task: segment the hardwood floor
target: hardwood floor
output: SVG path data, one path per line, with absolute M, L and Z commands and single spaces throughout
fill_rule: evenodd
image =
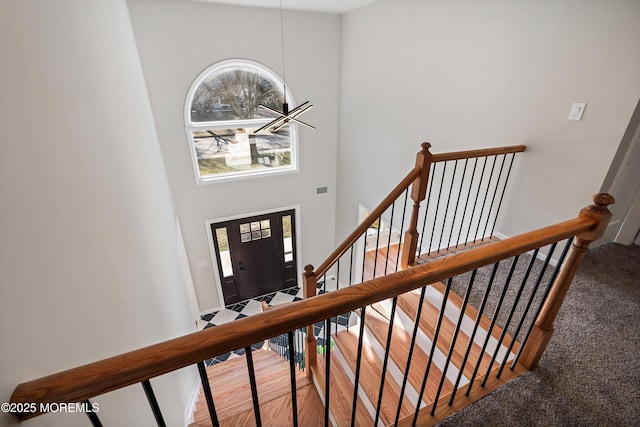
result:
M 240 357 L 210 366 L 207 371 L 217 413 L 221 426 L 255 426 L 255 419 L 247 366 L 246 357 Z M 252 352 L 259 398 L 262 424 L 266 426 L 282 426 L 293 425 L 289 365 L 287 361 L 276 353 L 265 349 Z M 307 379 L 304 372 L 298 371 L 296 379 L 299 420 L 300 425 L 315 426 L 322 416 L 324 409 L 315 389 Z M 201 390 L 194 415 L 194 422 L 189 426 L 194 427 L 212 426 L 209 415 L 204 394 Z

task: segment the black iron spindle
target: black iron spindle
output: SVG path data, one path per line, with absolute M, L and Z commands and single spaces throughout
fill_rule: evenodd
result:
M 499 339 L 498 338 L 497 347 L 492 357 L 489 367 L 493 366 L 508 330 L 516 310 L 518 304 L 525 288 L 529 277 L 536 260 L 539 249 L 536 249 L 531 257 L 525 274 L 521 282 L 517 293 Z M 496 377 L 500 378 L 504 364 L 501 364 L 501 367 Z M 512 348 L 510 345 L 505 357 L 505 360 Z M 515 340 L 515 336 L 511 341 Z
M 103 426 L 96 412 L 93 411 L 92 403 L 87 399 L 88 400 L 86 400 L 82 402 L 83 404 L 87 409 L 86 413 L 93 427 L 101 427 Z
M 455 180 L 456 172 L 457 170 L 458 160 L 455 160 L 454 167 L 451 179 L 451 183 L 448 194 L 447 201 L 445 208 L 445 211 L 443 219 L 443 223 L 438 243 L 438 253 L 440 253 L 441 245 L 447 218 L 450 204 L 451 200 L 451 195 L 453 191 L 453 187 Z M 447 248 L 449 247 L 447 244 Z M 443 177 L 444 180 L 444 174 Z M 450 241 L 450 235 L 449 238 Z
M 491 231 L 491 235 L 493 235 L 497 221 L 498 217 L 506 190 L 507 185 L 510 175 L 514 160 L 515 156 L 515 153 L 512 153 L 511 158 L 510 164 L 507 172 L 502 191 L 501 195 L 496 212 L 496 213 Z
M 354 248 L 353 244 L 350 248 L 350 255 L 349 274 L 349 285 L 350 287 L 353 283 L 353 274 L 354 264 L 353 260 L 354 254 Z
M 482 217 L 486 203 L 487 199 L 491 186 L 493 175 L 497 161 L 497 156 L 493 156 L 493 161 L 487 185 L 486 190 L 483 201 L 478 220 L 476 231 L 474 237 L 474 242 L 476 242 L 478 238 L 478 234 L 482 221 Z
M 485 171 L 488 159 L 487 157 L 483 157 L 484 161 L 483 164 L 478 183 L 477 191 L 475 196 L 471 213 L 469 220 L 469 225 L 465 239 L 465 243 L 469 243 L 469 237 L 470 231 L 472 227 L 473 222 L 473 218 L 475 214 L 475 211 L 479 197 L 481 189 Z
M 477 316 L 472 333 L 470 337 L 470 345 L 472 345 L 474 341 L 475 336 L 479 327 L 489 295 L 491 291 L 497 270 L 500 262 L 494 264 L 487 288 L 484 294 L 482 302 L 478 312 Z M 469 397 L 472 388 L 475 377 L 475 372 L 469 380 L 469 385 L 467 389 L 466 396 Z
M 530 324 L 528 330 L 517 354 L 512 364 L 511 369 L 514 369 L 520 356 L 522 350 L 527 342 L 533 328 L 535 321 L 538 317 L 547 298 L 553 284 L 561 268 L 565 258 L 572 243 L 574 237 L 568 239 L 562 252 L 561 256 L 556 265 L 553 273 L 547 284 L 546 289 L 533 318 L 533 320 Z M 549 255 L 551 257 L 553 253 L 553 248 Z M 553 247 L 555 250 L 555 245 Z
M 397 425 L 399 420 L 401 411 L 404 394 L 406 387 L 408 379 L 410 366 L 411 366 L 412 357 L 418 332 L 422 309 L 424 304 L 424 300 L 426 291 L 426 285 L 422 289 L 421 294 L 420 301 L 418 306 L 416 315 L 414 321 L 414 327 L 412 337 L 409 348 L 407 361 L 399 397 L 399 403 L 395 419 L 395 425 Z M 418 409 L 420 406 L 418 402 Z
M 378 254 L 380 238 L 380 234 L 382 226 L 382 216 L 381 216 L 379 217 L 378 218 L 378 226 L 376 236 L 376 242 L 374 256 L 372 279 L 375 279 L 377 275 L 377 268 Z
M 219 422 L 216 411 L 206 369 L 204 362 L 198 362 L 197 365 L 205 397 L 205 399 L 210 417 L 213 427 L 219 427 Z
M 356 367 L 354 383 L 354 391 L 352 405 L 351 427 L 355 426 L 356 415 L 356 411 L 358 396 L 359 383 L 362 353 L 363 342 L 364 336 L 364 331 L 366 311 L 366 306 L 361 309 L 359 338 L 358 343 L 357 355 L 356 362 Z
M 458 195 L 456 201 L 452 223 L 448 241 L 447 242 L 447 248 L 451 247 L 451 239 L 454 233 L 455 224 L 462 192 L 464 185 L 464 181 L 466 177 L 466 172 L 468 164 L 468 159 L 465 159 L 464 165 L 462 173 L 462 178 L 459 187 Z M 458 245 L 456 242 L 456 248 Z
M 396 201 L 394 201 L 391 208 L 391 214 L 389 226 L 389 230 L 387 242 L 387 248 L 385 260 L 384 275 L 388 274 L 387 273 L 388 266 L 389 262 L 389 255 L 391 243 L 391 239 L 393 232 L 393 224 L 395 209 L 395 205 Z M 399 246 L 398 249 L 399 251 Z
M 432 363 L 435 352 L 439 330 L 442 323 L 448 300 L 448 296 L 452 285 L 452 278 L 448 278 L 443 297 L 443 301 L 440 310 L 436 330 L 434 334 L 434 342 L 432 342 L 431 349 L 425 373 L 419 393 L 417 402 L 416 403 L 416 410 L 414 414 L 413 425 L 416 425 L 417 419 L 421 405 Z M 423 288 L 423 293 L 420 305 L 424 300 L 424 293 L 426 288 Z
M 325 414 L 325 418 L 324 423 L 325 427 L 329 426 L 330 395 L 330 376 L 331 354 L 331 347 L 330 343 L 331 335 L 331 318 L 325 320 L 325 343 L 324 341 L 325 349 Z
M 432 252 L 431 247 L 432 247 L 433 239 L 435 235 L 435 231 L 440 203 L 441 196 L 443 185 L 444 187 L 444 182 L 446 171 L 447 162 L 444 162 L 443 165 L 442 177 L 440 181 L 440 185 L 438 193 L 438 198 L 436 204 L 436 209 L 434 214 L 433 225 L 429 245 L 427 252 L 428 256 Z M 439 247 L 438 252 L 439 254 Z M 435 164 L 434 167 L 435 170 Z
M 499 378 L 506 364 L 509 355 L 526 320 L 527 315 L 529 312 L 541 283 L 547 267 L 551 259 L 551 256 L 558 242 L 552 244 L 551 250 L 547 255 L 537 279 L 521 317 L 517 327 L 514 333 L 508 350 L 505 355 L 498 373 L 497 378 Z M 521 342 L 518 356 L 524 344 Z
M 394 296 L 393 298 L 391 311 L 389 319 L 389 326 L 388 330 L 384 357 L 381 374 L 381 382 L 379 391 L 378 402 L 377 401 L 375 420 L 373 425 L 377 427 L 379 419 L 382 401 L 384 388 L 387 369 L 390 351 L 393 327 L 394 323 L 396 307 L 397 307 L 398 296 Z M 399 402 L 402 404 L 402 397 Z
M 454 333 L 449 348 L 446 361 L 442 373 L 439 385 L 434 398 L 431 412 L 431 416 L 435 415 L 436 407 L 446 379 L 446 377 L 451 360 L 464 317 L 475 279 L 475 277 L 477 270 L 474 270 L 471 276 L 467 287 Z M 436 346 L 436 342 L 439 335 L 441 320 L 439 320 L 432 345 L 432 351 Z M 461 373 L 464 369 L 465 364 L 462 364 L 459 370 Z M 443 318 L 444 311 L 443 309 L 440 318 Z
M 509 286 L 520 255 L 516 255 L 513 260 L 499 299 L 497 306 L 495 307 L 488 331 L 486 336 L 476 365 L 474 371 L 474 377 L 480 367 L 481 361 L 484 356 L 487 346 L 492 336 L 492 331 L 497 321 L 507 290 Z M 484 388 L 488 379 L 492 364 L 489 364 L 487 371 L 481 384 Z M 498 342 L 496 349 L 497 352 L 500 348 L 500 345 Z
M 464 207 L 457 239 L 458 243 L 455 245 L 457 249 L 461 241 L 462 232 L 464 225 L 464 221 L 466 214 L 470 198 L 472 191 L 475 174 L 478 161 L 478 157 L 474 159 L 474 164 L 469 185 L 469 187 L 465 201 L 465 205 Z M 471 223 L 473 214 L 469 220 Z M 466 238 L 465 243 L 466 245 Z
M 253 406 L 256 424 L 257 427 L 261 427 L 261 420 L 260 407 L 259 403 L 257 385 L 252 354 L 252 349 L 250 345 L 245 348 L 245 354 L 247 362 L 250 384 L 252 396 Z
M 166 425 L 156 398 L 150 383 L 149 380 L 146 380 L 141 383 L 150 406 L 157 424 L 160 427 L 165 427 Z
M 504 166 L 506 159 L 506 154 L 502 155 L 502 160 L 498 176 L 496 182 L 491 202 L 490 207 L 489 207 L 481 241 L 483 241 L 486 236 L 487 229 L 491 216 L 491 212 L 492 212 L 496 197 Z M 497 156 L 496 159 L 497 162 Z M 497 212 L 496 215 L 497 218 Z
M 296 354 L 296 350 L 294 342 L 294 332 L 292 331 L 287 333 L 288 342 L 289 357 L 290 378 L 291 384 L 292 406 L 292 414 L 293 426 L 296 427 L 298 426 L 297 393 L 296 379 L 295 362 Z
M 435 163 L 431 169 L 431 175 L 427 185 L 428 185 L 428 191 L 426 203 L 424 204 L 425 208 L 423 218 L 422 231 L 420 234 L 420 239 L 419 244 L 416 248 L 417 252 L 416 256 L 420 257 L 423 242 L 425 234 L 425 230 L 427 222 L 427 218 L 429 210 L 432 190 L 433 189 L 434 175 L 437 163 Z

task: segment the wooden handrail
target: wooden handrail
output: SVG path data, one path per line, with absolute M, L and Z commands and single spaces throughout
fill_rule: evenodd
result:
M 328 271 L 328 270 L 366 231 L 392 204 L 414 181 L 420 175 L 421 169 L 419 166 L 415 166 L 403 179 L 383 200 L 356 228 L 353 232 L 349 234 L 341 244 L 329 255 L 327 259 L 314 270 L 316 277 L 320 277 Z
M 499 261 L 600 227 L 600 221 L 595 217 L 581 216 L 571 220 L 469 250 L 452 257 L 446 257 L 346 288 L 282 306 L 245 318 L 89 364 L 18 385 L 11 398 L 11 402 L 23 403 L 79 402 L 102 394 L 183 368 L 214 356 L 247 346 L 307 325 L 425 286 Z M 39 413 L 17 414 L 20 419 L 35 417 Z
M 425 161 L 432 163 L 452 160 L 456 160 L 487 156 L 522 152 L 526 150 L 526 145 L 509 146 L 471 150 L 437 154 L 429 154 L 429 156 L 423 156 L 423 162 L 418 161 L 416 165 L 394 189 L 389 194 L 345 239 L 314 271 L 316 278 L 320 277 L 327 272 L 330 267 L 352 246 L 373 223 L 377 220 L 406 189 L 420 177 L 424 169 L 428 170 L 428 165 L 422 164 Z M 420 182 L 416 187 L 416 191 L 419 188 L 426 189 L 427 181 L 426 175 L 420 187 Z M 424 153 L 430 148 L 430 144 L 424 143 L 422 147 Z M 416 198 L 416 194 L 412 194 L 412 197 Z M 415 216 L 418 209 L 414 209 Z
M 526 145 L 516 145 L 512 146 L 509 146 L 481 149 L 436 154 L 432 155 L 432 162 L 440 162 L 454 160 L 459 160 L 477 157 L 481 157 L 506 154 L 522 152 L 526 150 Z

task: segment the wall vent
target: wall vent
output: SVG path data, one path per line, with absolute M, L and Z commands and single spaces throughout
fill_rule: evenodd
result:
M 328 188 L 327 186 L 323 186 L 321 187 L 317 187 L 316 189 L 316 193 L 319 194 L 326 194 L 328 192 Z

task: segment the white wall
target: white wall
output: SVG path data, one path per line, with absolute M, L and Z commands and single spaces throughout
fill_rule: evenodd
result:
M 175 215 L 125 0 L 105 0 L 88 2 L 84 0 L 23 0 L 0 2 L 0 265 L 0 402 L 6 402 L 19 383 L 191 332 L 193 328 L 177 256 Z M 104 425 L 150 425 L 154 421 L 140 385 L 96 399 Z M 182 424 L 186 402 L 197 376 L 195 367 L 153 382 L 169 426 Z M 72 426 L 89 424 L 85 414 L 62 415 L 47 414 L 22 425 Z M 0 412 L 0 425 L 12 425 L 16 420 Z
M 640 37 L 640 3 L 636 0 L 594 1 L 489 0 L 480 2 L 469 0 L 438 1 L 380 0 L 343 15 L 338 169 L 337 238 L 346 235 L 355 222 L 358 201 L 373 207 L 411 166 L 421 141 L 431 142 L 433 153 L 504 145 L 525 144 L 529 147 L 516 164 L 503 210 L 509 213 L 498 223 L 498 230 L 508 236 L 576 216 L 581 207 L 590 203 L 592 194 L 598 192 L 640 96 L 640 52 L 637 48 Z M 572 102 L 588 103 L 581 122 L 567 120 Z
M 279 73 L 282 69 L 279 10 L 208 4 L 201 2 L 129 0 L 130 12 L 172 191 L 183 234 L 200 311 L 218 307 L 220 300 L 215 283 L 215 267 L 212 263 L 205 221 L 296 205 L 300 206 L 302 246 L 297 253 L 304 263 L 319 264 L 332 251 L 335 208 L 339 65 L 340 15 L 284 11 L 286 82 L 297 103 L 309 100 L 314 106 L 302 119 L 316 126 L 317 130 L 299 129 L 299 173 L 196 186 L 187 136 L 184 130 L 184 105 L 187 93 L 194 79 L 211 64 L 230 58 L 244 58 L 259 62 Z M 328 186 L 329 194 L 316 195 L 317 186 Z

